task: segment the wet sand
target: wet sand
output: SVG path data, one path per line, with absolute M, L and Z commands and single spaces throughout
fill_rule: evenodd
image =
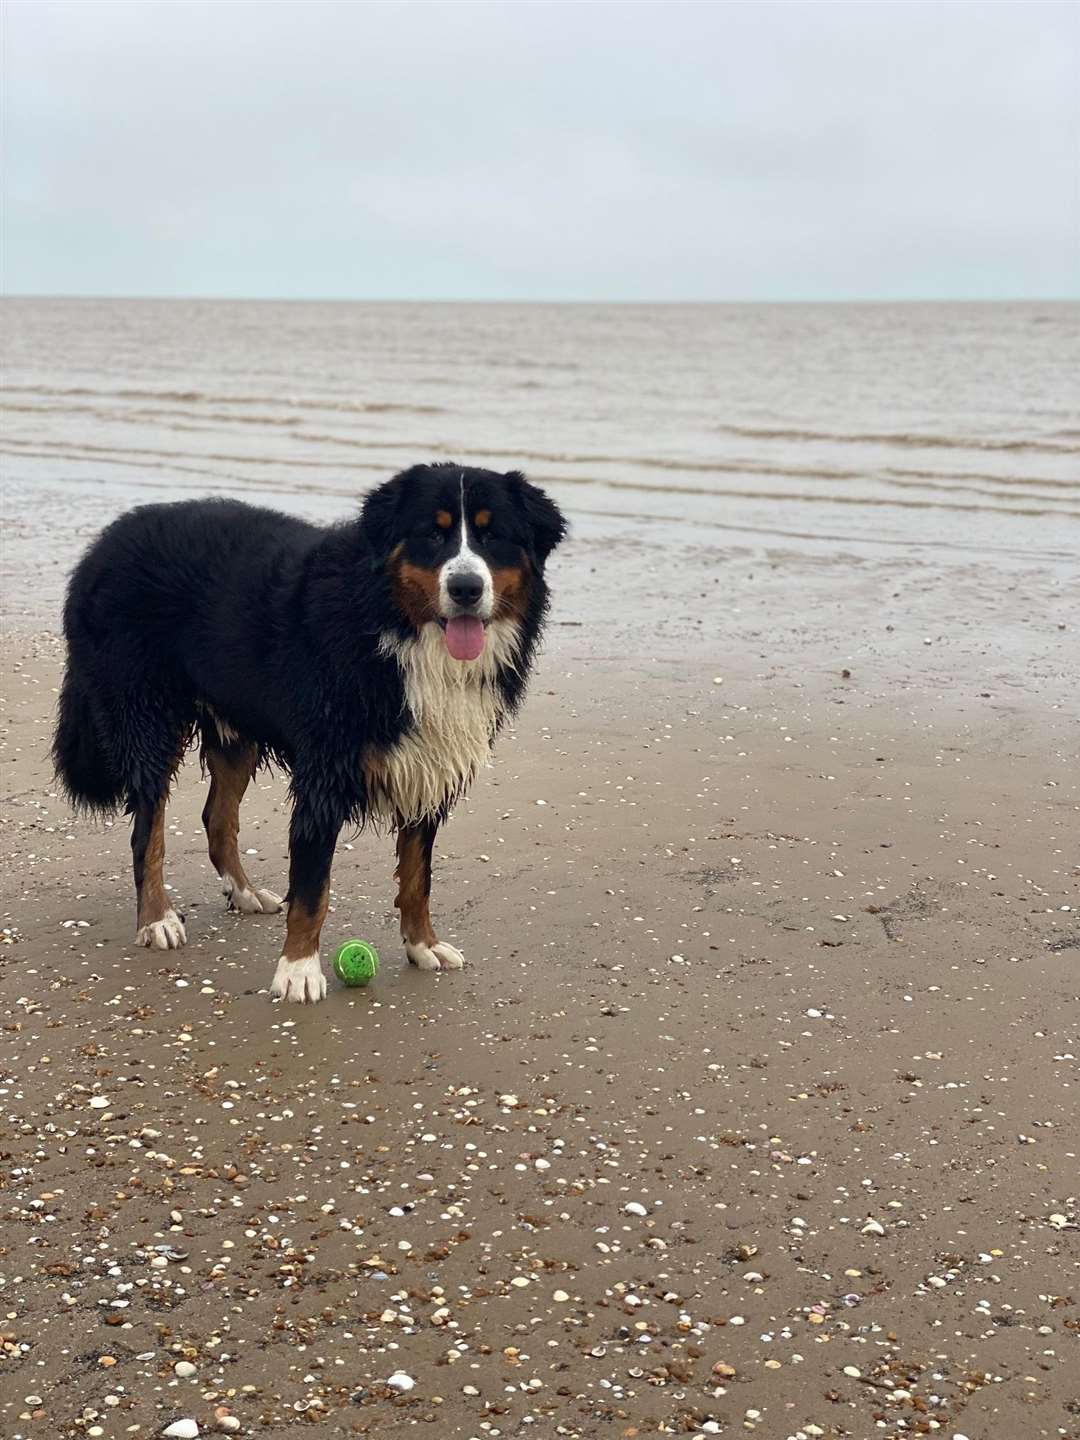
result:
M 167 877 L 187 918 L 188 947 L 172 955 L 134 949 L 127 827 L 74 820 L 52 786 L 45 757 L 63 650 L 53 631 L 57 588 L 39 538 L 41 591 L 19 593 L 3 650 L 5 941 L 1 948 L 4 1343 L 0 1429 L 8 1436 L 156 1434 L 183 1417 L 214 1434 L 219 1406 L 247 1432 L 466 1437 L 687 1435 L 1060 1437 L 1080 1435 L 1080 1195 L 1076 1106 L 1080 1072 L 1080 915 L 1073 619 L 1062 583 L 1019 568 L 1004 577 L 976 564 L 645 548 L 584 535 L 559 555 L 551 636 L 521 722 L 437 844 L 435 923 L 467 953 L 468 969 L 436 978 L 410 971 L 395 940 L 390 842 L 364 834 L 339 849 L 325 947 L 353 934 L 376 942 L 384 961 L 375 984 L 307 1009 L 268 1000 L 282 920 L 226 915 L 201 835 L 202 777 L 189 761 L 169 813 Z M 245 803 L 242 839 L 259 882 L 283 888 L 287 815 L 282 778 L 264 776 Z

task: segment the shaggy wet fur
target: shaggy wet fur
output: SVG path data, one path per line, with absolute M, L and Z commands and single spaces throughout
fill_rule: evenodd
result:
M 226 765 L 250 754 L 252 768 L 272 759 L 291 773 L 290 930 L 295 905 L 312 921 L 323 905 L 333 851 L 341 827 L 375 821 L 397 827 L 439 822 L 469 782 L 503 722 L 521 702 L 547 610 L 546 559 L 565 532 L 564 520 L 550 499 L 521 475 L 435 464 L 407 470 L 369 495 L 358 518 L 328 529 L 228 499 L 142 506 L 113 522 L 88 550 L 72 576 L 63 617 L 69 652 L 53 752 L 59 778 L 75 804 L 104 813 L 122 806 L 133 815 L 136 877 L 157 849 L 158 814 L 184 752 L 195 741 Z M 485 575 L 485 645 L 478 660 L 459 661 L 447 653 L 446 578 L 464 567 Z

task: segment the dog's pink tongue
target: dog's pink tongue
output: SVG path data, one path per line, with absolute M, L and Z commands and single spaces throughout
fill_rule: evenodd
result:
M 484 645 L 484 626 L 482 621 L 475 617 L 464 616 L 447 620 L 445 635 L 447 647 L 452 657 L 460 661 L 474 660 L 480 655 Z

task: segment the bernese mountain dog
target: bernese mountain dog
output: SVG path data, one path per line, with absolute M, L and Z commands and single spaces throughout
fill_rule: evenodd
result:
M 458 969 L 462 952 L 436 935 L 429 913 L 432 852 L 437 829 L 487 758 L 501 725 L 521 703 L 549 604 L 544 565 L 567 528 L 553 500 L 521 475 L 440 463 L 414 466 L 369 493 L 357 518 L 327 528 L 233 500 L 211 499 L 141 506 L 116 519 L 93 543 L 72 574 L 63 615 L 68 651 L 53 752 L 58 778 L 75 805 L 107 814 L 123 804 L 131 817 L 138 943 L 165 950 L 185 944 L 185 919 L 170 904 L 163 878 L 165 811 L 172 779 L 187 749 L 198 740 L 210 785 L 203 816 L 211 857 L 231 909 L 249 914 L 287 909 L 286 939 L 269 992 L 286 1000 L 315 1002 L 327 994 L 318 949 L 336 843 L 343 827 L 375 824 L 397 832 L 397 904 L 407 959 L 422 970 Z M 248 879 L 238 843 L 240 802 L 258 767 L 277 763 L 292 776 L 287 900 Z

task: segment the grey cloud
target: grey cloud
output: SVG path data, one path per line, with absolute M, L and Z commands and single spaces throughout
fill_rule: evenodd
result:
M 7 8 L 5 70 L 5 286 L 9 292 L 395 297 L 660 299 L 1047 296 L 1080 294 L 1080 191 L 1075 170 L 1080 124 L 1080 7 L 1052 4 L 465 4 L 193 3 L 15 0 Z

